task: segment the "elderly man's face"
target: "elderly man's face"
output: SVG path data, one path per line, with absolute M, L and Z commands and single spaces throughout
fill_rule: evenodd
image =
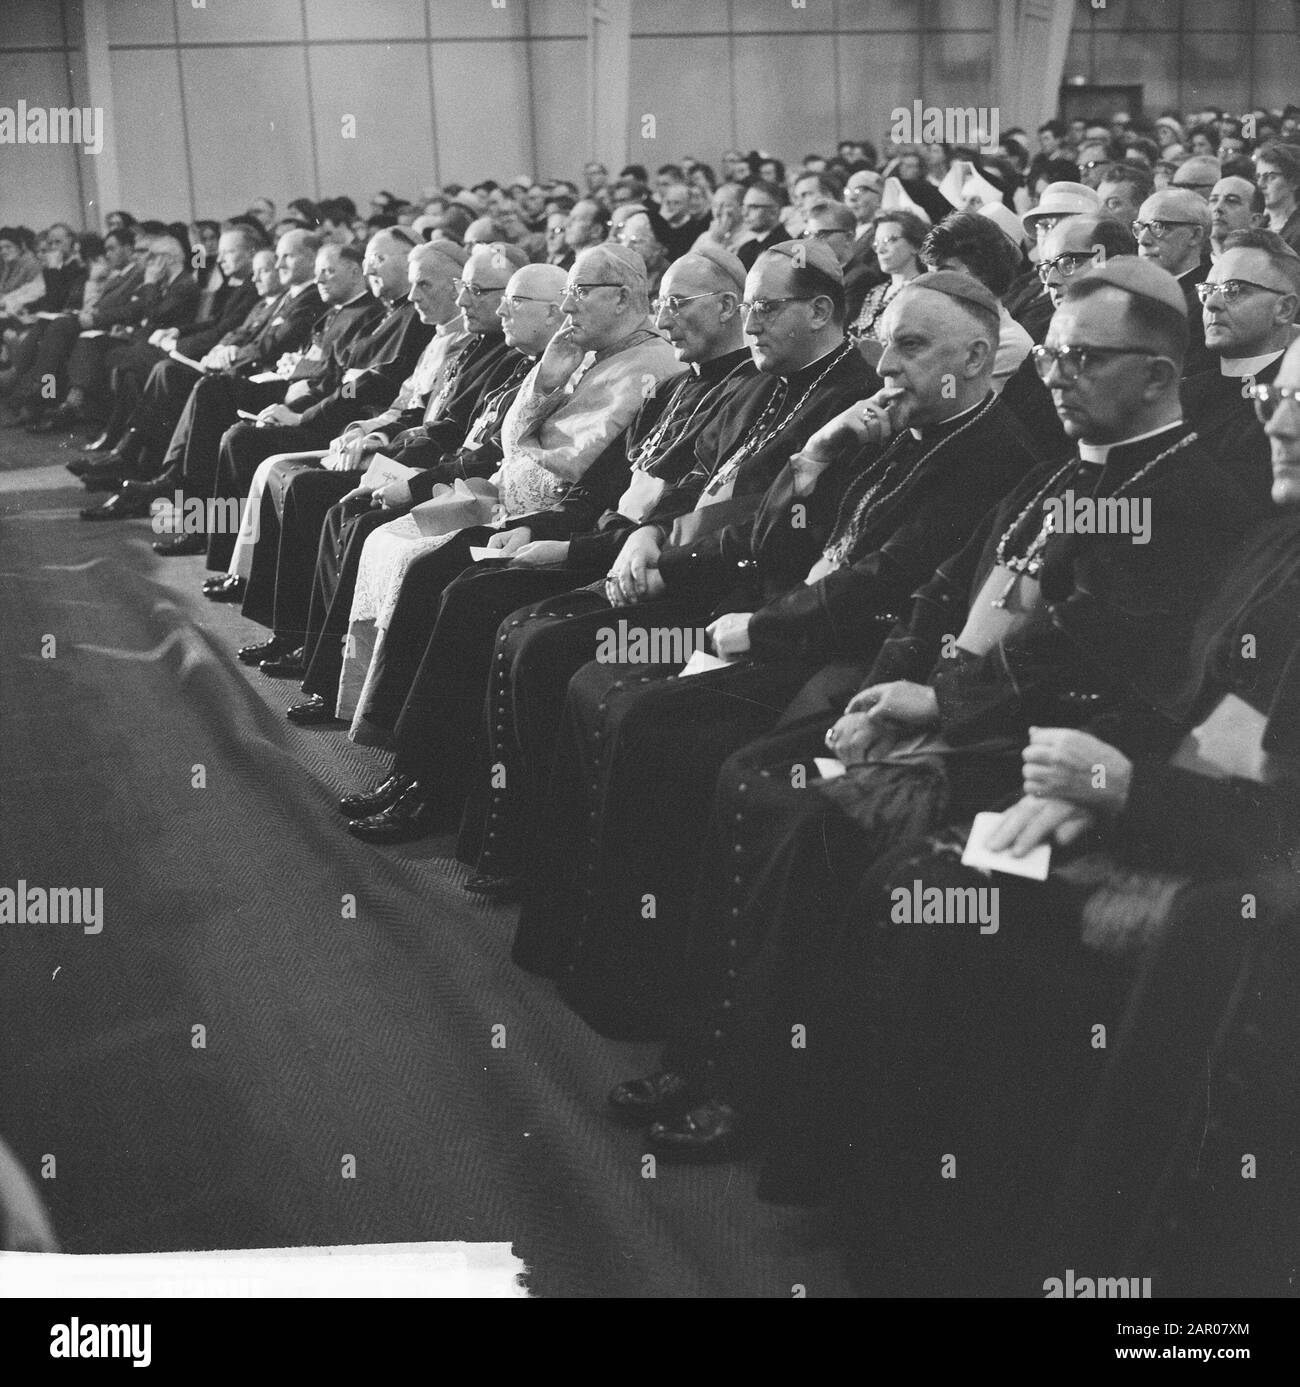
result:
M 689 215 L 689 191 L 684 185 L 671 183 L 664 189 L 660 202 L 660 213 L 670 225 L 676 226 L 685 221 Z
M 122 270 L 132 259 L 132 247 L 113 234 L 105 238 L 105 258 L 110 270 Z M 261 252 L 269 257 L 270 264 L 274 273 L 274 255 L 270 252 Z M 4 259 L 3 250 L 8 243 L 0 244 L 0 259 Z
M 900 392 L 896 406 L 905 423 L 919 426 L 942 419 L 952 408 L 951 382 L 966 375 L 966 352 L 977 331 L 974 321 L 954 300 L 940 294 L 908 289 L 889 305 L 881 321 L 880 331 L 885 347 L 876 368 L 887 387 Z M 996 350 L 996 342 L 989 345 L 990 354 Z
M 796 204 L 805 211 L 811 203 L 824 195 L 822 191 L 819 179 L 815 177 L 801 177 L 794 184 L 793 194 Z
M 1064 431 L 1070 438 L 1098 444 L 1117 442 L 1132 435 L 1145 404 L 1145 395 L 1150 379 L 1151 357 L 1127 352 L 1093 358 L 1072 382 L 1058 364 L 1054 364 L 1045 380 Z M 1151 344 L 1137 340 L 1127 322 L 1128 294 L 1109 286 L 1081 300 L 1064 303 L 1053 315 L 1044 344 L 1049 348 L 1100 348 L 1109 350 L 1147 347 Z
M 305 237 L 300 233 L 286 233 L 276 244 L 276 266 L 281 285 L 286 288 L 292 285 L 305 283 L 312 279 L 314 256 L 305 243 Z
M 853 212 L 859 225 L 864 225 L 870 222 L 879 209 L 883 184 L 878 175 L 865 172 L 860 172 L 851 176 L 846 188 L 845 201 Z
M 1236 248 L 1223 252 L 1206 277 L 1206 284 L 1222 285 L 1235 280 L 1242 286 L 1231 302 L 1218 292 L 1210 294 L 1204 302 L 1202 311 L 1206 345 L 1212 351 L 1228 357 L 1252 356 L 1263 353 L 1268 338 L 1279 329 L 1279 309 L 1285 318 L 1293 316 L 1294 292 L 1284 278 L 1274 270 L 1267 256 L 1256 250 Z
M 453 262 L 443 255 L 421 257 L 421 261 L 409 261 L 407 269 L 409 286 L 408 297 L 423 324 L 433 325 L 449 322 L 455 317 L 458 305 L 455 283 L 457 268 Z
M 239 232 L 222 232 L 216 248 L 217 264 L 225 278 L 244 276 L 250 268 L 252 257 L 251 249 Z
M 1273 477 L 1272 498 L 1275 505 L 1300 506 L 1300 405 L 1292 398 L 1272 406 L 1273 411 L 1264 423 L 1264 431 L 1270 442 Z M 1300 390 L 1300 343 L 1292 345 L 1284 357 L 1274 383 L 1277 388 L 1293 391 Z
M 598 236 L 595 205 L 588 201 L 579 201 L 568 215 L 565 234 L 566 242 L 571 249 L 579 250 L 591 244 Z
M 1175 276 L 1184 273 L 1198 264 L 1203 239 L 1199 225 L 1190 219 L 1184 201 L 1188 194 L 1180 194 L 1171 189 L 1154 194 L 1142 204 L 1137 221 L 1139 228 L 1137 235 L 1139 257 L 1151 260 Z
M 321 300 L 328 304 L 341 304 L 354 296 L 357 290 L 357 281 L 354 262 L 348 261 L 341 255 L 339 246 L 327 245 L 318 250 L 315 259 L 315 280 Z
M 530 356 L 541 355 L 559 321 L 552 312 L 555 301 L 535 275 L 535 267 L 529 266 L 516 271 L 508 283 L 497 310 L 501 322 L 506 344 Z
M 366 249 L 363 268 L 372 292 L 378 297 L 389 300 L 405 295 L 409 283 L 407 265 L 409 248 L 395 238 L 382 231 L 372 237 Z
M 780 206 L 764 188 L 752 187 L 746 190 L 742 203 L 742 220 L 747 230 L 757 236 L 765 235 L 774 228 L 779 220 Z
M 496 332 L 499 327 L 498 311 L 504 290 L 514 269 L 499 253 L 484 248 L 472 254 L 462 273 L 455 300 L 467 331 L 481 335 Z
M 612 279 L 603 253 L 597 250 L 579 254 L 570 273 L 559 308 L 566 314 L 565 326 L 571 328 L 571 338 L 574 344 L 588 350 L 596 350 L 627 330 L 628 306 L 628 289 Z
M 1045 269 L 1039 275 L 1055 308 L 1060 306 L 1067 281 L 1096 262 L 1096 256 L 1092 242 L 1092 222 L 1089 218 L 1064 218 L 1045 239 L 1039 265 Z
M 739 289 L 726 294 L 718 291 L 708 272 L 690 263 L 679 260 L 669 267 L 663 278 L 655 309 L 655 322 L 671 343 L 679 360 L 690 363 L 708 360 L 729 330 L 721 315 L 739 300 Z
M 618 239 L 620 244 L 640 255 L 648 270 L 653 274 L 666 264 L 666 252 L 655 236 L 648 218 L 644 214 L 636 213 L 629 217 L 620 228 Z
M 1251 228 L 1255 220 L 1251 207 L 1255 191 L 1254 185 L 1244 178 L 1234 176 L 1219 180 L 1212 189 L 1209 200 L 1211 219 L 1211 239 L 1219 245 L 1231 232 Z

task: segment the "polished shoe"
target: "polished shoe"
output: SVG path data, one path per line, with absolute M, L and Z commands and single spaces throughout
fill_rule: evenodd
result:
M 165 473 L 155 477 L 146 479 L 130 479 L 123 481 L 122 490 L 134 495 L 147 496 L 151 500 L 161 498 L 176 484 L 174 479 Z
M 414 783 L 412 777 L 398 773 L 393 773 L 373 791 L 350 794 L 340 799 L 338 807 L 341 813 L 349 819 L 358 819 L 371 816 L 388 808 Z
M 478 873 L 463 883 L 463 889 L 472 894 L 492 901 L 514 901 L 520 899 L 523 889 L 523 878 L 514 876 L 485 873 Z
M 81 479 L 87 492 L 93 493 L 126 491 L 126 484 L 122 476 L 120 466 L 116 466 L 106 469 L 88 469 L 82 475 Z
M 258 667 L 263 674 L 273 678 L 302 678 L 306 671 L 304 647 L 297 647 L 259 662 Z
M 733 1160 L 741 1154 L 740 1117 L 735 1109 L 718 1100 L 708 1100 L 673 1118 L 652 1123 L 646 1134 L 647 1143 L 654 1153 L 668 1160 L 692 1161 Z
M 381 812 L 349 823 L 346 828 L 354 836 L 364 841 L 376 844 L 391 844 L 415 840 L 426 836 L 431 832 L 430 813 L 424 792 L 418 783 L 413 783 L 387 808 Z
M 302 702 L 292 705 L 286 711 L 286 715 L 289 720 L 300 726 L 316 726 L 341 721 L 335 717 L 332 707 L 319 695 L 311 695 Z
M 246 580 L 235 575 L 225 574 L 217 583 L 210 585 L 205 582 L 202 594 L 211 601 L 227 603 L 234 603 L 242 600 L 246 586 Z
M 648 1076 L 631 1079 L 616 1085 L 607 1096 L 607 1102 L 619 1117 L 642 1123 L 654 1117 L 680 1114 L 690 1103 L 687 1079 L 671 1071 L 659 1071 Z
M 103 521 L 142 518 L 149 514 L 149 501 L 131 497 L 119 491 L 101 506 L 85 508 L 79 512 L 80 518 L 86 521 Z
M 115 442 L 106 430 L 90 443 L 83 446 L 81 450 L 83 454 L 107 453 L 115 450 Z
M 272 636 L 269 640 L 240 648 L 237 653 L 237 657 L 242 664 L 255 667 L 260 665 L 263 661 L 288 652 L 296 648 L 296 643 L 283 637 Z
M 207 537 L 202 534 L 188 534 L 169 539 L 156 541 L 151 545 L 155 553 L 164 557 L 180 557 L 204 554 L 207 550 Z

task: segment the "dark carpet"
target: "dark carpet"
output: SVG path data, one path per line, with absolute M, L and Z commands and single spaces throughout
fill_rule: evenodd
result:
M 203 560 L 156 558 L 148 521 L 91 526 L 75 518 L 85 494 L 62 468 L 81 438 L 0 433 L 0 734 L 0 885 L 102 887 L 103 932 L 50 924 L 0 925 L 0 1129 L 34 1177 L 52 1154 L 56 1178 L 37 1179 L 66 1252 L 88 1253 L 453 1240 L 510 1242 L 529 1268 L 528 1288 L 537 1296 L 771 1296 L 848 1294 L 837 1260 L 810 1215 L 757 1201 L 753 1169 L 660 1167 L 644 1179 L 641 1141 L 603 1117 L 603 1096 L 612 1082 L 647 1068 L 655 1049 L 603 1041 L 507 957 L 514 913 L 467 897 L 447 837 L 397 849 L 373 849 L 347 836 L 332 805 L 341 791 L 380 779 L 386 762 L 333 731 L 294 728 L 282 714 L 298 690 L 238 665 L 233 649 L 261 634 L 234 609 L 207 603 L 198 592 Z

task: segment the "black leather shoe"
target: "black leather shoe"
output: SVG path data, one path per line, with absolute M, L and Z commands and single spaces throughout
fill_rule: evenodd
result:
M 275 678 L 302 678 L 306 672 L 303 647 L 298 647 L 261 661 L 258 667 L 263 674 Z
M 520 877 L 487 873 L 479 873 L 469 878 L 463 885 L 465 891 L 482 898 L 497 901 L 509 901 L 518 900 L 522 895 L 524 880 Z
M 109 521 L 144 517 L 149 514 L 150 500 L 146 499 L 133 498 L 119 492 L 102 505 L 86 508 L 80 511 L 80 518 L 85 521 Z
M 286 711 L 287 718 L 299 726 L 317 726 L 341 721 L 335 717 L 332 709 L 320 695 L 312 695 L 301 702 L 290 706 Z
M 284 654 L 295 649 L 295 642 L 282 637 L 272 636 L 269 640 L 240 648 L 237 653 L 238 660 L 247 666 L 257 667 L 265 660 Z
M 380 813 L 351 822 L 346 826 L 350 834 L 366 842 L 377 844 L 392 844 L 416 840 L 426 836 L 432 831 L 429 809 L 419 783 L 413 783 L 394 803 Z
M 349 819 L 365 818 L 388 809 L 414 782 L 409 775 L 394 773 L 373 791 L 350 794 L 340 799 L 338 807 L 341 813 Z
M 80 476 L 85 489 L 88 493 L 114 492 L 124 491 L 125 485 L 120 466 L 115 465 L 106 469 L 89 469 Z
M 156 541 L 152 544 L 153 552 L 164 557 L 173 557 L 192 556 L 207 553 L 207 537 L 201 534 L 189 534 L 170 539 Z
M 203 596 L 214 602 L 233 603 L 242 600 L 247 583 L 241 576 L 225 574 L 219 582 L 211 585 L 204 583 Z
M 102 433 L 94 440 L 80 450 L 85 454 L 93 454 L 106 453 L 114 450 L 114 444 L 107 431 Z
M 647 1143 L 653 1152 L 667 1160 L 692 1161 L 697 1162 L 734 1160 L 743 1152 L 739 1133 L 740 1119 L 735 1109 L 718 1100 L 709 1100 L 676 1117 L 652 1123 L 646 1134 Z
M 619 1118 L 643 1123 L 654 1117 L 681 1114 L 690 1101 L 687 1080 L 672 1071 L 659 1071 L 648 1076 L 631 1079 L 616 1085 L 606 1097 L 609 1104 Z

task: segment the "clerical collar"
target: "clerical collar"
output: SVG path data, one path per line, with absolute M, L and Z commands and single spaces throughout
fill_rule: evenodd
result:
M 909 431 L 915 441 L 922 441 L 924 437 L 932 437 L 962 425 L 987 403 L 990 395 L 995 392 L 990 390 L 980 401 L 966 410 L 930 425 L 925 429 L 909 428 Z
M 308 288 L 316 288 L 314 281 L 310 280 L 295 284 L 290 285 L 287 292 L 290 296 L 295 298 Z
M 1127 448 L 1184 426 L 1182 418 L 1174 422 L 1126 439 L 1099 445 L 1081 442 L 1077 445 L 1080 461 L 1103 467 L 1106 463 L 1110 452 L 1116 449 Z
M 789 385 L 797 383 L 801 385 L 812 380 L 822 371 L 828 369 L 836 355 L 842 352 L 848 340 L 846 339 L 835 347 L 807 365 L 788 374 L 784 374 L 778 377 Z
M 690 363 L 690 369 L 699 378 L 705 380 L 720 379 L 728 375 L 741 364 L 752 359 L 749 349 L 744 347 L 701 363 Z
M 1254 376 L 1279 359 L 1283 354 L 1283 349 L 1274 352 L 1242 358 L 1223 357 L 1220 361 L 1220 374 L 1226 377 L 1237 377 Z

